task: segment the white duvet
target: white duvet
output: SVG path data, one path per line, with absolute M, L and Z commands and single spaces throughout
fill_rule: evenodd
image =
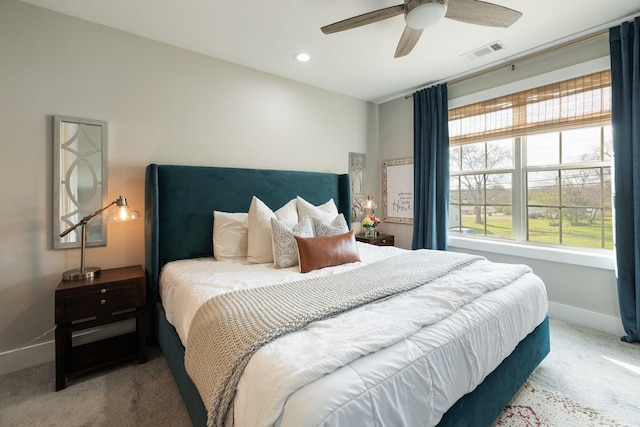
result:
M 265 345 L 251 359 L 238 385 L 234 406 L 235 426 L 304 426 L 435 425 L 450 406 L 463 395 L 471 391 L 514 349 L 516 344 L 543 320 L 547 310 L 546 292 L 541 280 L 530 272 L 516 278 L 505 275 L 502 265 L 481 261 L 436 280 L 433 284 L 476 283 L 499 289 L 487 293 L 435 324 L 431 324 L 437 310 L 447 310 L 448 299 L 427 302 L 420 289 L 319 322 Z M 212 259 L 185 260 L 168 264 L 161 274 L 161 295 L 168 319 L 176 328 L 182 341 L 186 344 L 190 322 L 201 304 L 213 296 L 233 290 L 298 280 L 304 277 L 334 274 L 400 253 L 402 249 L 358 243 L 362 262 L 329 268 L 301 275 L 295 268 L 275 270 L 271 264 L 247 265 L 242 262 L 218 262 Z

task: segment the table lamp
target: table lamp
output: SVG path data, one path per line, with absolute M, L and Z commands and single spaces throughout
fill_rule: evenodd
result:
M 364 205 L 365 214 L 367 210 L 370 210 L 372 215 L 374 214 L 374 210 L 377 206 L 373 199 L 372 199 L 370 195 L 368 195 Z
M 63 272 L 63 280 L 80 280 L 93 278 L 101 271 L 100 267 L 85 267 L 85 250 L 87 235 L 86 224 L 111 206 L 115 205 L 118 207 L 108 214 L 107 219 L 108 222 L 117 221 L 126 221 L 136 219 L 140 217 L 139 212 L 128 208 L 126 198 L 119 196 L 117 199 L 93 213 L 82 218 L 79 222 L 60 234 L 60 237 L 63 237 L 80 226 L 82 227 L 81 234 L 81 255 L 80 268 Z

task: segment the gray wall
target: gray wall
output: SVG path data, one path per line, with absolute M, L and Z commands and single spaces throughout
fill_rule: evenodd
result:
M 453 245 L 450 250 L 480 254 L 495 262 L 522 263 L 530 265 L 545 282 L 550 302 L 550 315 L 567 321 L 615 333 L 622 333 L 619 316 L 615 275 L 611 268 L 596 268 L 528 257 L 493 252 L 490 248 L 470 250 Z M 488 99 L 498 95 L 491 96 L 497 89 L 507 93 L 516 91 L 522 81 L 538 80 L 537 86 L 549 83 L 548 79 L 562 80 L 588 73 L 581 70 L 608 65 L 608 41 L 606 37 L 601 37 L 589 42 L 516 65 L 513 72 L 509 66 L 488 74 L 448 85 L 449 99 L 468 104 L 474 97 Z M 380 169 L 382 161 L 413 156 L 413 101 L 404 97 L 380 105 L 379 109 Z M 413 226 L 400 224 L 383 223 L 380 230 L 394 234 L 398 246 L 411 248 Z M 381 201 L 381 189 L 376 195 Z
M 0 130 L 1 223 L 0 228 L 0 373 L 53 359 L 54 292 L 63 271 L 79 266 L 79 250 L 51 250 L 51 228 L 52 114 L 104 120 L 109 123 L 109 198 L 125 195 L 131 206 L 143 212 L 144 167 L 150 163 L 164 163 L 347 172 L 348 152 L 367 153 L 367 192 L 381 203 L 381 161 L 412 156 L 412 102 L 401 98 L 378 106 L 218 60 L 11 0 L 1 0 L 0 5 Z M 578 322 L 589 324 L 593 319 L 610 321 L 618 315 L 613 271 L 481 252 L 496 261 L 529 263 L 545 281 L 554 307 Z M 492 75 L 450 86 L 450 95 L 460 97 L 543 72 L 607 54 L 601 39 L 571 55 L 564 53 L 510 71 L 506 69 Z M 107 268 L 144 263 L 143 221 L 109 225 L 107 247 L 87 249 L 87 264 Z M 411 225 L 383 224 L 381 230 L 395 234 L 398 247 L 411 247 Z
M 1 182 L 0 227 L 0 373 L 53 359 L 54 292 L 63 271 L 79 267 L 79 250 L 52 250 L 51 231 L 52 114 L 104 120 L 109 124 L 109 199 L 124 195 L 132 207 L 143 213 L 144 167 L 150 163 L 206 165 L 347 173 L 349 152 L 375 152 L 377 145 L 377 106 L 357 100 L 59 14 L 13 0 L 1 0 L 0 7 L 0 175 Z M 143 220 L 108 226 L 108 246 L 87 249 L 87 264 L 109 268 L 144 263 Z M 379 179 L 374 172 L 367 175 L 370 188 Z

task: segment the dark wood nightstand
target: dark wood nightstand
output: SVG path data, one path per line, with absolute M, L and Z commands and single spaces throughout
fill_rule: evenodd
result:
M 379 233 L 376 237 L 365 237 L 364 234 L 359 234 L 355 236 L 357 241 L 363 242 L 379 246 L 394 246 L 394 236 L 392 235 Z
M 139 363 L 146 362 L 146 344 L 145 327 L 146 293 L 145 274 L 141 265 L 121 268 L 102 270 L 98 276 L 92 279 L 80 280 L 62 280 L 55 291 L 55 321 L 57 325 L 55 333 L 56 351 L 56 391 L 64 389 L 66 376 L 85 372 L 128 359 L 137 357 Z M 72 333 L 77 331 L 104 325 L 132 318 L 136 318 L 136 331 L 113 337 L 77 346 L 72 346 Z

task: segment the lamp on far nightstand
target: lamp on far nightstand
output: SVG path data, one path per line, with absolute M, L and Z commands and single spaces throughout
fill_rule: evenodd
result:
M 375 214 L 374 213 L 374 210 L 377 206 L 373 199 L 372 199 L 370 195 L 368 195 L 364 205 L 365 214 L 369 209 L 371 211 L 371 215 Z
M 80 226 L 82 227 L 81 234 L 81 255 L 80 268 L 67 271 L 63 273 L 63 280 L 79 280 L 92 278 L 100 272 L 100 267 L 85 267 L 85 249 L 87 237 L 87 232 L 86 227 L 87 223 L 111 206 L 115 205 L 118 207 L 108 214 L 107 219 L 108 222 L 116 221 L 118 222 L 136 219 L 140 217 L 139 211 L 134 210 L 130 210 L 127 204 L 126 198 L 119 196 L 117 199 L 93 213 L 82 218 L 79 222 L 60 234 L 60 237 L 63 237 Z

